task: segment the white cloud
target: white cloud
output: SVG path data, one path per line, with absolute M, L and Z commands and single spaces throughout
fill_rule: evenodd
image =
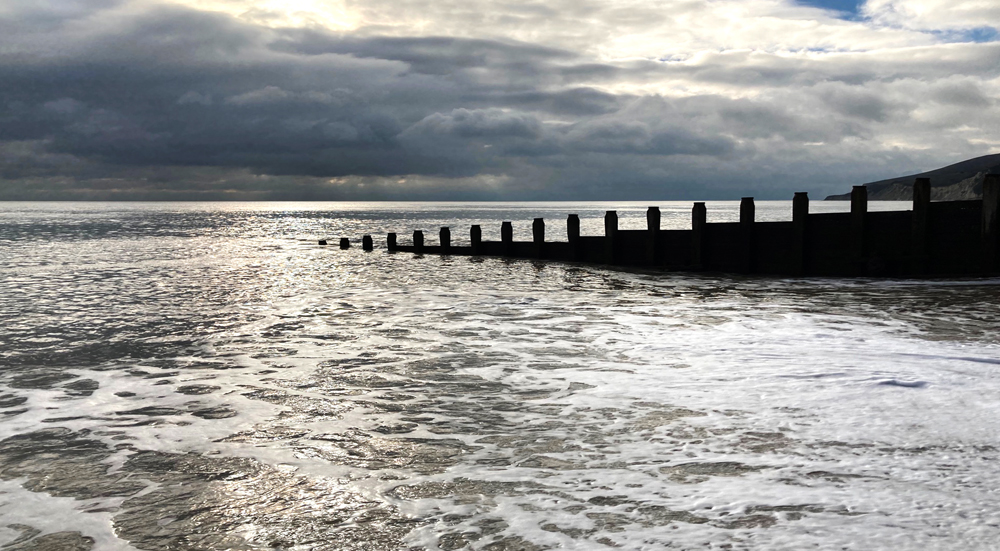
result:
M 967 30 L 987 27 L 1000 30 L 1000 3 L 995 0 L 867 0 L 862 9 L 863 13 L 877 22 L 909 29 L 930 30 Z
M 933 39 L 904 29 L 879 29 L 860 21 L 845 21 L 829 11 L 803 6 L 789 0 L 532 0 L 498 2 L 491 0 L 282 0 L 176 0 L 184 4 L 225 12 L 251 22 L 273 26 L 323 27 L 367 35 L 398 36 L 446 36 L 508 39 L 563 48 L 605 59 L 687 57 L 706 50 L 717 51 L 745 49 L 789 52 L 809 50 L 859 50 L 929 43 Z

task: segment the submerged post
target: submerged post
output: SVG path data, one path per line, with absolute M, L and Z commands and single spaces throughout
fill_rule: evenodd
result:
M 918 275 L 926 273 L 928 256 L 927 245 L 930 203 L 930 178 L 916 178 L 913 186 L 911 238 L 911 268 L 914 274 Z
M 470 231 L 470 237 L 472 250 L 472 254 L 476 255 L 480 254 L 480 247 L 482 240 L 482 233 L 480 225 L 472 225 Z
M 866 238 L 866 224 L 868 204 L 867 186 L 862 185 L 852 187 L 851 197 L 850 226 L 851 270 L 854 275 L 863 275 L 866 270 L 867 249 Z
M 571 260 L 581 260 L 580 237 L 580 220 L 578 214 L 569 214 L 567 218 L 567 236 L 571 253 Z
M 423 253 L 424 239 L 423 232 L 420 230 L 415 230 L 413 233 L 413 242 L 414 248 L 416 253 Z
M 616 259 L 618 221 L 618 217 L 616 211 L 606 211 L 605 220 L 605 261 L 610 264 L 614 264 Z
M 501 239 L 503 246 L 503 254 L 508 256 L 512 253 L 513 233 L 512 222 L 508 221 L 503 221 L 501 228 Z
M 545 233 L 545 226 L 543 218 L 534 218 L 532 226 L 533 243 L 535 248 L 534 252 L 535 258 L 542 258 L 542 253 L 544 245 Z
M 387 233 L 387 250 L 391 252 L 397 250 L 397 237 L 396 233 Z
M 983 185 L 982 226 L 983 250 L 983 264 L 984 272 L 989 273 L 1000 271 L 1000 175 L 991 174 L 986 176 Z
M 659 208 L 654 206 L 648 207 L 646 215 L 647 219 L 647 234 L 645 260 L 648 265 L 657 265 L 656 256 L 659 246 L 658 247 L 661 219 L 661 214 Z
M 691 260 L 691 267 L 695 270 L 701 270 L 704 266 L 704 230 L 707 223 L 707 212 L 705 202 L 694 202 L 692 210 L 692 237 Z
M 440 227 L 439 234 L 440 244 L 442 248 L 442 252 L 446 252 L 450 249 L 451 245 L 451 238 L 450 231 L 449 227 Z
M 740 226 L 741 244 L 742 248 L 740 262 L 740 268 L 743 273 L 750 273 L 754 272 L 755 254 L 754 248 L 755 242 L 754 228 L 755 218 L 755 205 L 753 197 L 742 197 L 740 205 Z
M 364 235 L 362 239 L 362 246 L 364 251 L 373 251 L 373 240 L 371 235 Z
M 793 197 L 792 214 L 793 233 L 791 257 L 792 257 L 792 273 L 795 275 L 804 275 L 806 271 L 807 221 L 809 210 L 809 201 L 807 192 L 796 192 Z
M 350 248 L 350 243 L 349 238 L 345 237 L 341 237 L 343 238 L 340 238 L 340 245 L 339 245 L 341 250 L 345 250 Z

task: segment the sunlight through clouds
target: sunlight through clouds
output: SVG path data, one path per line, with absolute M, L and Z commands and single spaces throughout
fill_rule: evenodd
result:
M 344 193 L 348 186 L 330 186 L 341 177 L 424 183 L 421 198 L 450 193 L 445 181 L 464 182 L 472 197 L 603 197 L 610 193 L 733 196 L 765 182 L 779 198 L 807 182 L 821 193 L 842 190 L 845 185 L 916 172 L 1000 150 L 1000 44 L 995 35 L 998 6 L 983 1 L 873 0 L 847 12 L 843 1 L 815 0 L 806 5 L 789 0 L 507 0 L 339 0 L 335 1 L 139 0 L 9 0 L 0 11 L 0 123 L 0 154 L 11 152 L 0 173 L 0 197 L 71 193 L 76 183 L 109 178 L 134 182 L 139 196 L 153 174 L 179 188 L 244 185 L 259 194 L 261 183 L 246 174 L 268 174 L 287 189 Z
M 348 8 L 349 0 L 175 0 L 179 4 L 209 11 L 217 11 L 234 16 L 251 23 L 272 27 L 318 27 L 334 30 L 353 30 L 360 24 L 359 18 Z
M 788 0 L 657 0 L 572 0 L 504 2 L 477 0 L 383 0 L 353 1 L 296 0 L 285 2 L 274 0 L 178 0 L 183 4 L 202 9 L 221 11 L 253 23 L 274 27 L 320 27 L 338 31 L 351 31 L 367 35 L 489 37 L 535 43 L 591 53 L 604 60 L 639 58 L 646 59 L 673 55 L 690 56 L 701 51 L 743 49 L 773 51 L 859 50 L 927 43 L 927 37 L 902 30 L 875 28 L 868 22 L 843 20 L 827 10 L 800 5 Z

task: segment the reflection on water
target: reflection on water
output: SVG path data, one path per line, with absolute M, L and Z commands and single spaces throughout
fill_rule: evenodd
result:
M 645 205 L 332 204 L 8 204 L 0 204 L 0 541 L 16 549 L 720 549 L 784 549 L 857 547 L 991 549 L 1000 532 L 996 430 L 1000 319 L 997 281 L 886 281 L 798 280 L 664 274 L 523 261 L 418 256 L 317 247 L 316 239 L 481 223 L 487 235 L 508 218 L 527 239 L 531 217 L 581 213 L 585 233 L 600 233 L 603 210 L 618 207 L 623 227 L 643 227 Z M 665 227 L 686 227 L 690 204 L 662 206 Z M 762 203 L 759 217 L 787 218 L 788 203 Z M 735 203 L 709 206 L 710 217 L 736 216 Z

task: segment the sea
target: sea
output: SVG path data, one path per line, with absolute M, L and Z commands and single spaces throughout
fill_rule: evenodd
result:
M 580 214 L 583 235 L 601 235 L 605 210 L 617 210 L 621 229 L 644 229 L 646 203 L 48 203 L 0 203 L 0 545 L 9 550 L 405 550 L 994 550 L 1000 531 L 1000 279 L 925 280 L 792 278 L 676 273 L 555 262 L 386 252 L 385 234 L 396 231 L 404 244 L 417 228 L 435 245 L 438 227 L 450 226 L 455 244 L 468 243 L 468 225 L 482 224 L 484 239 L 499 239 L 501 221 L 512 220 L 516 239 L 530 240 L 532 218 L 545 217 L 549 240 L 564 240 L 566 214 Z M 689 228 L 691 203 L 661 201 L 662 228 Z M 790 220 L 790 201 L 758 202 L 757 220 Z M 708 202 L 708 221 L 738 220 L 738 202 Z M 812 202 L 811 212 L 846 211 L 845 202 Z M 909 204 L 871 202 L 871 210 L 902 210 Z M 363 252 L 359 239 L 372 234 L 377 250 Z M 348 251 L 336 246 L 342 236 L 352 239 Z

